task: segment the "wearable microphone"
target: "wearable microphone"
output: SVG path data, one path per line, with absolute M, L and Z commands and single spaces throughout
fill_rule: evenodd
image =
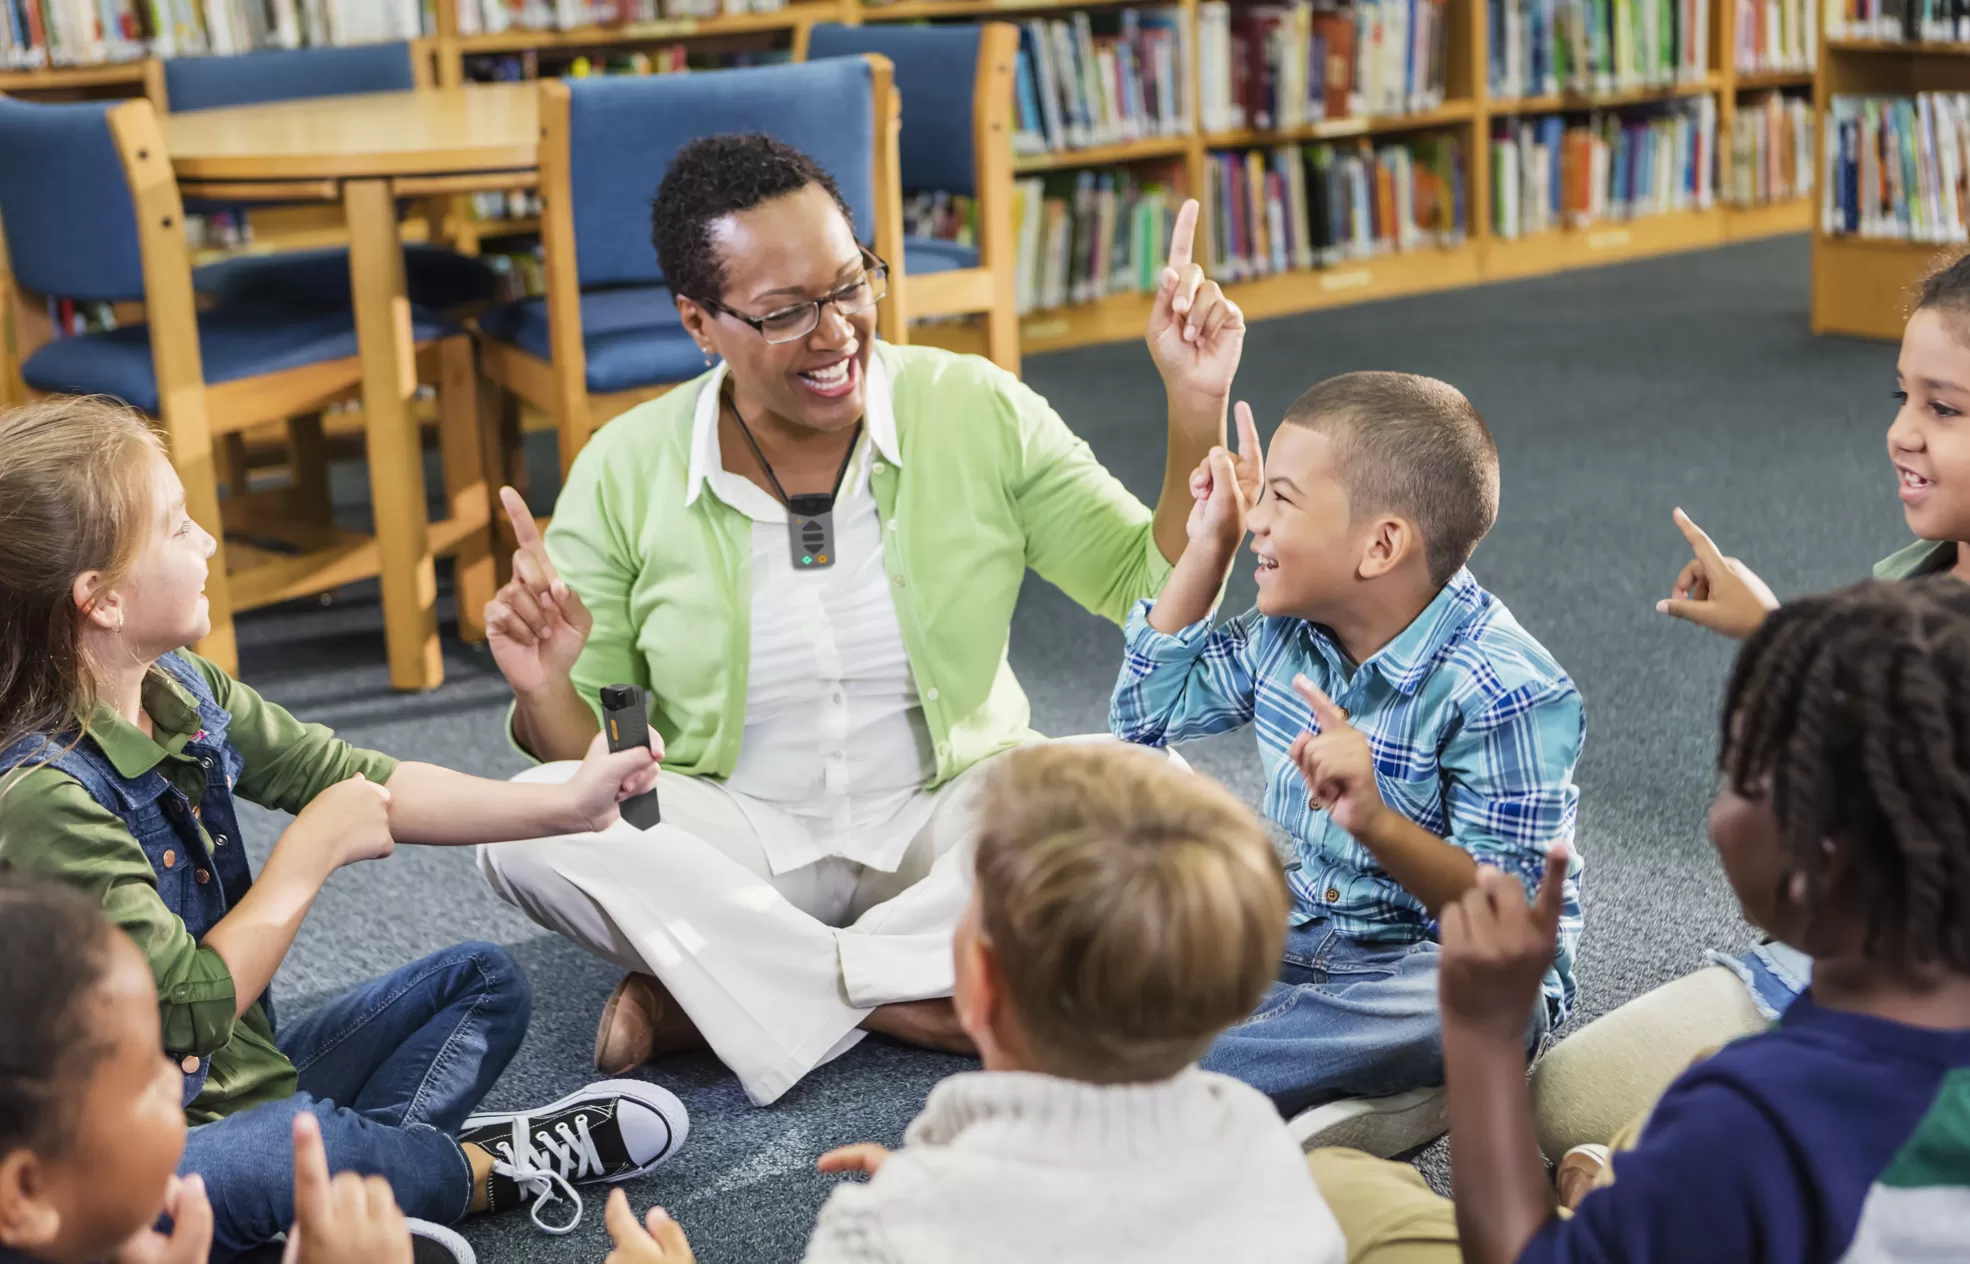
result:
M 634 685 L 618 684 L 603 687 L 599 695 L 603 710 L 603 727 L 611 753 L 639 747 L 649 750 L 648 715 L 642 690 Z M 660 823 L 661 817 L 657 791 L 653 789 L 620 802 L 620 811 L 624 820 L 639 830 L 646 830 Z

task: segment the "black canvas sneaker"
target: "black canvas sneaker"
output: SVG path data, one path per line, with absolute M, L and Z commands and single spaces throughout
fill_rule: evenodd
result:
M 479 1113 L 466 1120 L 458 1141 L 483 1148 L 495 1159 L 488 1182 L 488 1212 L 526 1206 L 539 1229 L 552 1234 L 567 1234 L 580 1223 L 583 1204 L 576 1185 L 619 1182 L 650 1172 L 677 1152 L 689 1135 L 688 1113 L 679 1099 L 664 1088 L 643 1080 L 607 1080 L 594 1083 L 552 1104 L 531 1111 Z M 563 1201 L 570 1206 L 566 1211 L 547 1209 Z

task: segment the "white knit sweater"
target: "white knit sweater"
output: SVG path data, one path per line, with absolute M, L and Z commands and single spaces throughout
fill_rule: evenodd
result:
M 1007 1264 L 1221 1261 L 1225 1264 L 1340 1264 L 1346 1253 L 1339 1228 L 1312 1181 L 1303 1156 L 1265 1096 L 1230 1078 L 1192 1068 L 1165 1083 L 1103 1086 L 1026 1072 L 962 1073 L 939 1084 L 905 1134 L 905 1143 L 867 1183 L 844 1182 L 827 1201 L 808 1247 L 805 1264 Z

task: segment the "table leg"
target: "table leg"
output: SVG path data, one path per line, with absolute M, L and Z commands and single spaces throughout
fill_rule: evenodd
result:
M 392 686 L 405 690 L 432 689 L 443 681 L 436 615 L 436 581 L 430 544 L 420 435 L 409 405 L 416 388 L 416 364 L 395 201 L 389 180 L 346 180 L 342 193 L 348 230 L 354 311 L 362 366 L 367 454 Z

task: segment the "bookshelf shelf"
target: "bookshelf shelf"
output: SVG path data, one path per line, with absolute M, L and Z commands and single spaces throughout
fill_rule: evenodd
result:
M 1725 212 L 1726 238 L 1732 241 L 1744 241 L 1779 235 L 1802 233 L 1810 231 L 1815 203 L 1811 197 L 1803 197 L 1761 206 L 1743 207 L 1726 207 Z
M 1734 88 L 1739 91 L 1812 86 L 1813 72 L 1809 70 L 1739 71 L 1734 75 Z
M 1119 164 L 1147 160 L 1179 157 L 1188 154 L 1197 142 L 1192 135 L 1148 138 L 1109 145 L 1048 152 L 1044 154 L 1018 157 L 1013 162 L 1014 173 L 1030 173 Z
M 683 17 L 623 26 L 578 28 L 571 30 L 511 30 L 494 34 L 459 35 L 456 48 L 463 54 L 510 53 L 554 49 L 580 50 L 664 42 L 685 39 L 789 31 L 808 23 L 836 20 L 843 16 L 841 5 L 821 0 L 803 0 L 778 11 L 709 17 Z
M 1710 74 L 1672 84 L 1655 85 L 1606 93 L 1582 94 L 1565 93 L 1535 97 L 1493 101 L 1489 103 L 1489 112 L 1496 115 L 1543 114 L 1616 107 L 1679 99 L 1716 93 L 1722 85 L 1721 75 Z
M 1409 114 L 1364 116 L 1319 120 L 1294 129 L 1225 131 L 1204 133 L 1203 144 L 1210 149 L 1237 148 L 1327 139 L 1336 139 L 1430 129 L 1468 123 L 1477 115 L 1476 102 L 1466 100 L 1448 102 L 1433 110 Z
M 881 5 L 865 4 L 860 7 L 860 19 L 865 22 L 910 21 L 957 17 L 989 18 L 1001 15 L 1012 18 L 1050 12 L 1124 6 L 1132 0 L 901 0 L 897 3 Z
M 0 70 L 0 92 L 93 88 L 142 84 L 145 74 L 145 60 L 123 62 L 53 67 L 22 70 Z
M 1822 48 L 1831 53 L 1863 53 L 1950 57 L 1970 56 L 1970 43 L 1958 42 L 1863 39 L 1841 37 L 1825 40 Z

